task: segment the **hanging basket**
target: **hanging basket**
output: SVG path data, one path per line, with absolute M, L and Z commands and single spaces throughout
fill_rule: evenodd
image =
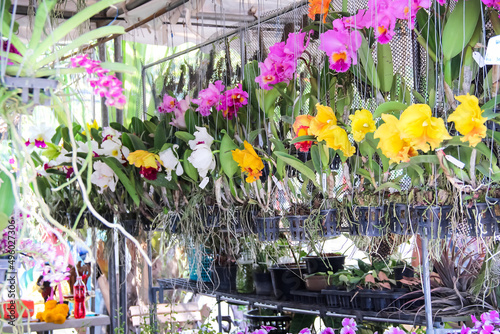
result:
M 337 216 L 337 209 L 331 209 L 327 210 L 320 210 L 321 219 L 322 231 L 324 237 L 333 237 L 341 235 L 341 226 L 340 221 Z
M 44 94 L 46 97 L 43 104 L 47 106 L 50 105 L 51 101 L 50 96 L 51 96 L 50 91 L 56 89 L 58 84 L 58 80 L 55 80 L 40 78 L 12 77 L 7 76 L 5 79 L 5 86 L 9 88 L 18 89 L 22 89 L 21 98 L 23 103 L 28 104 L 29 100 L 29 95 L 32 94 L 34 104 L 39 105 L 40 103 L 40 96 L 42 89 Z
M 442 239 L 447 237 L 450 233 L 449 225 L 450 226 L 449 216 L 452 206 L 415 206 L 411 212 L 411 218 L 413 222 L 417 224 L 417 230 L 420 235 L 425 235 L 426 231 L 429 238 L 432 239 Z
M 401 235 L 410 235 L 416 232 L 416 225 L 412 224 L 412 220 L 410 218 L 410 210 L 408 205 L 404 204 L 395 203 L 391 203 L 388 207 L 389 219 L 389 229 L 391 233 Z
M 471 208 L 467 208 L 467 220 L 470 226 L 471 236 L 477 237 L 482 236 L 493 236 L 499 232 L 498 219 L 495 213 L 495 208 L 496 204 L 492 206 L 487 203 L 475 203 Z
M 385 235 L 386 231 L 386 224 L 383 220 L 384 212 L 383 207 L 368 207 L 360 206 L 355 208 L 354 209 L 354 217 L 358 217 L 357 218 L 358 231 L 359 235 L 370 236 L 381 236 Z
M 218 206 L 214 205 L 215 206 L 207 206 L 206 209 L 201 212 L 205 228 L 208 229 L 212 229 L 220 226 L 219 223 L 220 213 L 220 209 Z
M 291 240 L 296 241 L 305 241 L 309 239 L 309 232 L 310 226 L 308 227 L 306 222 L 310 216 L 306 215 L 297 215 L 295 216 L 287 216 L 285 217 L 289 224 L 290 234 Z
M 255 219 L 258 235 L 259 241 L 275 241 L 279 239 L 280 231 L 280 226 L 279 228 L 280 220 L 280 216 L 274 217 L 266 217 L 264 218 L 260 217 Z

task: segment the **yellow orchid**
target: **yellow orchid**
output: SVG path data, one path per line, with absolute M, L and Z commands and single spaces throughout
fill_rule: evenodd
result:
M 138 150 L 129 154 L 127 158 L 127 159 L 131 165 L 132 164 L 139 168 L 141 167 L 158 169 L 157 161 L 162 165 L 164 164 L 163 163 L 157 154 L 142 150 Z
M 311 135 L 318 135 L 325 127 L 337 124 L 337 120 L 332 108 L 318 104 L 316 104 L 317 113 L 316 117 L 312 118 L 310 124 L 309 130 Z
M 247 174 L 246 182 L 249 183 L 256 181 L 256 179 L 262 175 L 262 169 L 264 169 L 264 165 L 261 158 L 257 154 L 252 145 L 245 141 L 244 142 L 244 150 L 236 149 L 232 151 L 233 160 L 237 162 L 239 167 Z
M 429 152 L 429 147 L 433 150 L 439 146 L 443 140 L 449 139 L 453 138 L 448 133 L 445 127 L 443 119 L 434 117 L 432 117 L 431 108 L 425 104 L 414 104 L 407 108 L 401 115 L 399 121 L 399 129 L 401 132 L 401 139 L 407 139 L 416 150 L 421 150 L 424 152 Z
M 482 117 L 482 111 L 479 106 L 477 97 L 468 94 L 454 97 L 461 103 L 451 115 L 449 116 L 447 122 L 455 122 L 455 127 L 464 137 L 461 138 L 462 143 L 468 141 L 471 147 L 475 147 L 482 139 L 486 137 L 486 126 L 483 124 L 487 121 L 487 117 Z
M 321 132 L 318 135 L 318 141 L 324 140 L 329 148 L 342 151 L 345 157 L 350 157 L 356 152 L 356 148 L 352 146 L 348 138 L 347 132 L 342 128 L 336 125 L 330 125 L 323 128 Z
M 95 129 L 98 130 L 99 128 L 99 126 L 96 120 L 94 120 L 92 124 L 88 123 L 87 123 L 86 127 L 90 134 L 91 133 L 91 129 Z M 86 131 L 83 131 L 82 134 L 85 135 L 86 135 Z
M 355 115 L 350 115 L 349 118 L 352 122 L 351 124 L 353 137 L 356 142 L 360 142 L 364 139 L 366 134 L 373 132 L 377 129 L 371 112 L 364 109 L 355 111 Z
M 311 135 L 310 126 L 311 121 L 314 117 L 310 115 L 300 115 L 297 116 L 293 125 L 294 133 L 296 134 L 295 138 L 302 136 Z M 302 141 L 302 142 L 295 143 L 295 148 L 302 152 L 308 152 L 313 142 L 311 141 Z
M 390 161 L 392 163 L 408 162 L 411 157 L 418 155 L 417 150 L 413 148 L 408 140 L 401 138 L 401 133 L 399 129 L 399 121 L 394 115 L 382 114 L 381 117 L 385 123 L 379 126 L 379 127 L 374 134 L 374 138 L 380 139 L 377 148 L 380 148 L 382 152 Z

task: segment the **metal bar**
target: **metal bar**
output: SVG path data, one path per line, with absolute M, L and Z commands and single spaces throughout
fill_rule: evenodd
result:
M 145 69 L 144 66 L 141 70 L 142 88 L 143 110 L 142 117 L 141 117 L 143 121 L 146 119 L 147 112 L 146 97 L 146 82 L 145 73 Z
M 150 2 L 152 1 L 150 0 L 131 0 L 133 1 L 126 2 L 125 8 L 128 12 Z M 112 7 L 107 10 L 106 15 L 112 19 L 116 16 L 117 16 L 117 12 L 118 10 L 118 15 L 124 14 L 124 10 L 123 6 L 121 6 L 116 8 L 116 9 Z
M 115 333 L 115 329 L 118 328 L 117 320 L 117 308 L 118 302 L 116 286 L 116 274 L 115 259 L 115 255 L 114 238 L 112 238 L 110 251 L 109 258 L 108 273 L 110 301 L 110 333 Z
M 423 277 L 422 284 L 424 294 L 425 308 L 426 324 L 427 328 L 426 330 L 427 334 L 434 334 L 433 321 L 432 312 L 430 280 L 430 269 L 428 253 L 428 227 L 424 227 L 425 232 L 421 238 L 422 250 L 423 263 L 422 264 Z
M 59 12 L 58 10 L 56 19 L 57 18 L 69 19 L 75 15 L 77 14 L 77 13 L 69 11 L 65 11 Z M 20 5 L 18 5 L 16 11 L 15 15 L 20 15 L 27 16 L 28 14 L 28 6 Z M 90 21 L 105 21 L 103 20 L 111 21 L 115 19 L 114 15 L 110 17 L 98 16 L 97 15 L 90 18 Z M 13 6 L 9 9 L 9 11 L 12 15 L 13 12 Z M 125 18 L 117 17 L 116 20 L 125 20 Z
M 121 236 L 118 237 L 119 249 L 119 255 L 118 259 L 119 265 L 119 293 L 120 315 L 120 320 L 121 328 L 123 328 L 123 333 L 128 333 L 128 321 L 127 290 L 127 281 L 126 258 L 127 250 L 125 237 Z
M 218 314 L 217 318 L 219 329 L 219 333 L 221 333 L 223 332 L 222 323 L 221 306 L 221 302 L 219 301 L 217 302 L 218 308 Z
M 94 291 L 94 295 L 91 299 L 91 311 L 95 313 L 99 313 L 97 312 L 96 311 L 96 293 L 97 289 L 96 270 L 97 266 L 96 262 L 97 256 L 97 239 L 96 241 L 97 228 L 93 227 L 90 230 L 91 234 L 92 248 L 92 258 L 95 259 L 91 263 L 91 281 L 92 287 Z M 94 334 L 95 332 L 95 327 L 91 327 L 90 330 L 90 334 Z
M 221 40 L 257 25 L 268 21 L 273 19 L 278 16 L 279 16 L 308 4 L 308 0 L 302 0 L 298 3 L 294 4 L 288 6 L 277 12 L 262 19 L 259 19 L 250 23 L 246 24 L 241 27 L 223 34 L 217 37 L 208 40 L 204 42 L 180 52 L 170 56 L 166 57 L 154 62 L 144 65 L 143 69 L 146 69 L 177 57 L 188 53 Z
M 150 324 L 154 324 L 154 330 L 156 333 L 156 323 L 157 305 L 158 302 L 163 303 L 162 299 L 158 301 L 156 299 L 156 290 L 153 290 L 152 279 L 153 281 L 152 272 L 152 267 L 148 265 L 148 293 L 150 309 Z M 152 246 L 151 244 L 152 232 L 148 230 L 147 235 L 147 254 L 149 259 L 152 260 Z
M 100 102 L 101 106 L 101 111 L 102 127 L 109 126 L 109 117 L 108 110 L 107 106 L 103 97 L 102 96 Z M 100 45 L 98 49 L 99 56 L 99 60 L 103 62 L 107 61 L 106 60 L 106 50 L 105 45 Z
M 121 63 L 123 62 L 122 41 L 122 36 L 120 36 L 115 39 L 114 40 L 114 59 L 116 63 Z M 116 122 L 123 125 L 123 109 L 117 108 L 115 108 L 116 112 Z M 123 82 L 123 74 L 120 72 L 115 72 L 115 76 L 121 81 Z

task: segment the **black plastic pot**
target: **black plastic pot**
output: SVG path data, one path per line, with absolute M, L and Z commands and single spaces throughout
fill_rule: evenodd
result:
M 89 226 L 97 228 L 101 230 L 109 230 L 110 228 L 105 225 L 98 219 L 91 214 L 88 215 L 89 219 Z M 101 214 L 104 219 L 111 223 L 114 223 L 114 217 L 113 213 L 109 212 L 107 212 Z
M 321 222 L 322 226 L 322 230 L 323 236 L 328 237 L 332 237 L 341 235 L 341 226 L 340 222 L 337 218 L 337 209 L 330 209 L 328 210 L 320 210 L 320 214 L 322 217 Z
M 67 213 L 66 215 L 68 226 L 69 228 L 73 228 L 79 213 Z M 84 228 L 85 222 L 85 218 L 87 215 L 87 211 L 85 211 L 81 216 L 79 221 L 78 222 L 77 226 L 76 224 L 76 229 L 80 229 Z
M 307 230 L 306 221 L 310 217 L 307 215 L 297 215 L 295 216 L 286 216 L 286 220 L 289 222 L 290 236 L 293 241 L 305 241 L 309 239 L 309 235 Z
M 260 273 L 254 272 L 253 276 L 254 278 L 254 283 L 257 295 L 263 295 L 270 296 L 274 293 L 271 275 L 270 272 Z
M 475 203 L 472 207 L 467 209 L 467 220 L 469 224 L 471 231 L 471 236 L 493 236 L 499 232 L 499 229 L 497 217 L 495 215 L 495 207 L 486 203 Z
M 414 269 L 410 267 L 398 267 L 393 269 L 394 271 L 395 278 L 397 287 L 400 288 L 402 287 L 402 283 L 399 281 L 405 277 L 414 277 Z
M 147 218 L 141 215 L 141 220 L 140 220 L 143 227 L 144 231 L 147 231 L 146 232 L 155 230 L 157 226 L 155 225 L 157 224 Z
M 369 207 L 359 206 L 354 209 L 355 217 L 357 217 L 358 231 L 359 235 L 370 236 L 381 236 L 385 235 L 386 231 L 386 224 L 383 220 L 384 212 L 383 207 Z
M 212 279 L 213 285 L 216 290 L 228 291 L 232 291 L 236 289 L 236 283 L 237 267 L 236 265 L 228 266 L 217 266 L 217 264 L 212 272 Z
M 259 309 L 253 309 L 244 314 L 245 319 L 247 320 L 248 326 L 248 331 L 251 332 L 258 330 L 262 328 L 262 326 L 270 326 L 276 328 L 268 332 L 270 334 L 284 334 L 288 333 L 289 326 L 292 319 L 289 315 L 280 315 L 274 311 L 274 315 L 259 315 Z
M 255 219 L 258 235 L 259 241 L 275 241 L 279 239 L 280 231 L 279 222 L 280 224 L 280 217 L 278 216 L 276 217 L 266 217 L 264 218 L 260 217 Z
M 301 274 L 306 270 L 305 266 L 301 266 L 300 269 L 296 265 L 285 267 L 286 266 L 270 267 L 269 270 L 271 274 L 274 296 L 278 299 L 291 300 L 290 292 L 296 290 L 305 289 L 305 283 L 302 279 Z
M 450 224 L 448 216 L 453 206 L 415 206 L 411 211 L 411 220 L 417 222 L 418 232 L 421 236 L 427 232 L 429 239 L 442 239 L 450 235 L 449 226 Z
M 299 290 L 295 290 L 297 291 L 292 291 L 290 292 L 292 300 L 293 301 L 302 304 L 323 305 L 325 304 L 325 296 L 320 293 L 322 292 L 305 291 Z
M 326 302 L 328 307 L 333 308 L 346 310 L 355 309 L 359 309 L 357 300 L 352 298 L 357 291 L 349 291 L 337 289 L 336 287 L 329 287 L 328 289 L 322 290 L 322 294 L 326 297 Z
M 392 309 L 393 311 L 402 307 L 409 299 L 404 297 L 409 291 L 400 289 L 398 291 L 392 290 L 360 290 L 358 294 L 353 298 L 358 299 L 358 305 L 361 310 L 368 311 L 378 312 L 383 311 L 386 309 Z
M 121 221 L 121 224 L 126 231 L 133 236 L 137 236 L 139 232 L 139 224 L 137 220 L 138 219 L 126 219 Z
M 394 234 L 403 235 L 407 235 L 411 234 L 416 231 L 416 226 L 411 223 L 409 206 L 405 204 L 392 203 L 388 205 L 389 221 L 389 230 Z
M 215 206 L 206 206 L 205 210 L 201 210 L 201 216 L 203 220 L 205 228 L 209 229 L 217 227 L 219 227 L 219 224 L 220 210 L 218 206 L 214 205 Z
M 336 272 L 344 269 L 345 256 L 308 256 L 303 258 L 306 264 L 307 272 L 309 274 L 313 274 L 319 272 L 326 272 L 331 271 L 335 273 Z
M 257 233 L 257 229 L 254 223 L 254 219 L 255 213 L 253 210 L 248 210 L 243 212 L 239 209 L 234 212 L 234 230 L 236 233 L 240 233 L 253 234 Z

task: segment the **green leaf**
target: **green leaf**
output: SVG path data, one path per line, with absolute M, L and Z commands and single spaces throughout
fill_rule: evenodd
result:
M 119 26 L 105 26 L 91 31 L 84 34 L 78 37 L 68 44 L 54 52 L 44 57 L 38 62 L 35 64 L 33 68 L 35 71 L 44 66 L 53 62 L 59 58 L 74 50 L 79 48 L 83 45 L 88 43 L 91 41 L 111 35 L 116 34 L 124 34 L 125 32 L 123 27 Z M 109 63 L 103 62 L 101 66 L 110 70 L 117 71 L 116 69 L 124 69 L 117 72 L 126 72 L 133 71 L 133 73 L 136 73 L 136 69 L 129 66 L 125 68 L 120 67 L 124 64 L 117 63 L 118 65 L 114 65 L 115 63 Z
M 184 152 L 183 161 L 183 168 L 186 175 L 196 182 L 198 179 L 198 172 L 197 170 L 188 160 L 192 152 L 192 150 L 188 149 Z
M 397 184 L 393 182 L 387 182 L 378 186 L 375 192 L 378 192 L 385 189 L 391 188 L 398 189 L 396 190 L 401 191 L 401 187 Z
M 130 131 L 121 124 L 116 122 L 111 122 L 110 125 L 111 129 L 112 127 L 113 129 L 123 133 L 129 133 Z
M 319 151 L 319 147 L 317 145 L 313 145 L 310 150 L 312 162 L 313 162 L 314 169 L 315 169 L 317 173 L 322 173 L 323 171 L 322 166 L 321 155 Z
M 194 133 L 196 130 L 196 126 L 198 126 L 197 117 L 192 109 L 188 109 L 186 113 L 185 114 L 186 127 L 188 132 L 190 133 Z
M 271 90 L 256 89 L 256 95 L 260 108 L 265 114 L 268 117 L 274 113 L 277 98 L 280 96 L 280 92 L 278 91 L 277 87 L 275 87 Z
M 238 171 L 238 163 L 233 159 L 231 151 L 238 148 L 238 147 L 234 142 L 229 136 L 228 134 L 225 134 L 222 139 L 220 147 L 220 154 L 219 152 L 221 167 L 224 173 L 230 178 Z
M 44 53 L 50 53 L 50 48 L 57 43 L 81 24 L 100 12 L 112 5 L 124 1 L 122 0 L 102 0 L 78 12 L 68 20 L 66 20 L 53 31 L 44 41 L 37 45 L 33 52 L 27 60 L 27 64 L 34 64 L 37 59 Z
M 445 61 L 450 60 L 461 52 L 470 40 L 476 27 L 481 9 L 481 2 L 476 0 L 470 1 L 462 0 L 458 0 L 453 11 L 451 13 L 443 29 L 442 38 L 442 48 Z
M 111 62 L 103 62 L 99 64 L 104 68 L 109 70 L 113 72 L 118 72 L 130 74 L 137 74 L 138 72 L 137 68 L 133 66 L 121 63 Z
M 362 43 L 359 49 L 358 53 L 359 57 L 358 57 L 365 72 L 367 78 L 371 84 L 374 88 L 379 89 L 380 83 L 375 65 L 371 53 L 371 51 L 365 38 L 363 37 Z
M 143 133 L 145 128 L 144 125 L 143 121 L 136 117 L 132 117 L 131 122 L 130 131 L 136 135 L 139 136 Z
M 487 117 L 489 119 L 499 116 L 499 114 L 497 113 L 492 112 L 499 103 L 500 105 L 500 98 L 498 98 L 498 95 L 496 95 L 482 106 L 481 109 L 482 110 L 484 111 L 482 115 L 483 117 Z
M 7 174 L 0 172 L 0 198 L 3 200 L 0 200 L 0 213 L 4 214 L 8 219 L 12 214 L 15 203 L 15 200 L 11 181 Z
M 157 126 L 153 123 L 151 121 L 145 120 L 144 122 L 144 126 L 146 129 L 150 134 L 154 134 L 156 132 L 156 128 Z
M 21 55 L 26 56 L 27 52 L 27 50 L 24 44 L 15 33 L 10 34 L 10 23 L 8 23 L 3 19 L 0 34 L 3 36 L 11 36 L 10 40 L 12 45 L 18 50 Z
M 132 144 L 132 151 L 141 150 L 147 150 L 146 146 L 140 138 L 133 134 L 127 133 L 123 133 L 122 136 L 123 143 L 127 142 Z
M 195 139 L 195 136 L 192 134 L 188 132 L 182 131 L 176 131 L 175 134 L 176 137 L 182 140 L 186 143 L 188 144 L 189 141 Z
M 124 172 L 124 168 L 116 158 L 110 157 L 101 157 L 102 161 L 108 165 L 115 173 L 120 181 L 123 185 L 127 191 L 127 192 L 134 202 L 136 206 L 140 205 L 139 197 L 136 190 L 134 186 L 130 180 Z
M 306 135 L 304 136 L 300 136 L 293 139 L 290 143 L 291 144 L 300 143 L 298 142 L 307 141 L 312 141 L 316 140 L 316 137 L 311 135 Z
M 162 120 L 158 125 L 156 128 L 154 138 L 154 145 L 155 149 L 159 149 L 162 148 L 163 144 L 167 142 L 166 127 L 166 121 Z
M 393 72 L 393 66 L 392 53 L 391 48 L 389 43 L 385 44 L 377 44 L 377 71 L 378 77 L 380 81 L 380 90 L 384 92 L 389 92 L 391 89 L 394 77 Z
M 45 27 L 45 23 L 51 12 L 57 2 L 56 0 L 45 0 L 38 5 L 36 13 L 34 27 L 33 25 L 32 35 L 28 45 L 28 49 L 34 49 L 40 42 L 41 37 Z
M 290 155 L 284 152 L 281 152 L 277 151 L 279 152 L 274 152 L 274 153 L 278 158 L 283 160 L 286 163 L 297 170 L 298 171 L 304 176 L 311 180 L 318 188 L 319 186 L 316 181 L 316 175 L 313 171 L 297 158 Z
M 405 110 L 409 106 L 405 104 L 400 102 L 394 101 L 390 101 L 381 104 L 378 106 L 373 114 L 373 118 L 375 119 L 379 117 L 383 114 L 390 114 L 401 111 Z

